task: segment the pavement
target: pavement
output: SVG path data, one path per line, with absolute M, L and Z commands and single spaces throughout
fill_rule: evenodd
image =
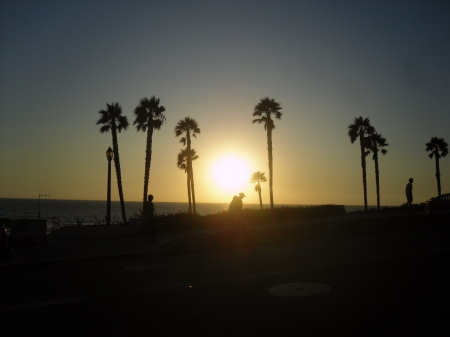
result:
M 4 336 L 24 336 L 41 332 L 48 336 L 141 336 L 147 334 L 166 336 L 193 334 L 197 336 L 298 336 L 421 336 L 440 337 L 449 336 L 450 296 L 447 267 L 449 259 L 448 230 L 439 230 L 450 225 L 450 213 L 401 212 L 397 213 L 370 212 L 366 214 L 345 214 L 338 216 L 260 225 L 235 231 L 222 227 L 175 231 L 163 226 L 159 228 L 156 241 L 149 244 L 137 225 L 83 226 L 63 227 L 49 235 L 43 244 L 14 246 L 11 260 L 0 260 L 0 269 L 4 291 L 0 308 L 0 325 Z M 216 254 L 188 254 L 194 252 L 222 249 L 244 245 L 272 245 L 257 249 L 225 250 Z M 317 286 L 330 286 L 326 296 L 297 296 Z M 374 241 L 367 233 L 383 231 Z M 404 249 L 397 246 L 402 241 L 406 251 L 419 253 L 403 255 Z M 421 247 L 431 247 L 433 252 L 424 254 Z M 292 297 L 283 297 L 283 293 L 296 291 Z M 320 240 L 332 236 L 342 240 Z M 162 254 L 174 254 L 167 258 L 158 258 Z M 292 240 L 301 244 L 283 244 Z M 396 231 L 385 236 L 385 231 Z M 425 241 L 415 239 L 427 236 Z
M 150 244 L 140 231 L 140 227 L 136 225 L 99 225 L 71 226 L 63 227 L 48 235 L 44 243 L 19 245 L 12 249 L 11 259 L 0 259 L 0 269 L 23 267 L 31 265 L 55 263 L 67 263 L 85 260 L 114 258 L 118 256 L 144 254 L 168 254 L 209 249 L 219 249 L 232 246 L 272 244 L 291 240 L 312 239 L 332 235 L 355 235 L 369 231 L 390 230 L 405 230 L 419 226 L 445 226 L 450 225 L 450 213 L 434 214 L 426 214 L 422 212 L 415 212 L 342 214 L 337 216 L 287 222 L 275 224 L 255 226 L 237 233 L 225 228 L 215 228 L 195 229 L 179 231 L 168 230 L 162 226 L 158 228 L 156 240 Z

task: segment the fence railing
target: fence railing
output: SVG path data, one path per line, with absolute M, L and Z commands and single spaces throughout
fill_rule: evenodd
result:
M 448 194 L 443 194 L 437 197 L 432 198 L 427 202 L 427 206 L 429 213 L 433 213 L 445 211 L 449 211 L 450 209 L 450 193 L 446 193 Z

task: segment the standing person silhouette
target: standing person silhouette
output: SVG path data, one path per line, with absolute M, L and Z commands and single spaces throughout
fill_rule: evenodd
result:
M 235 195 L 230 203 L 228 211 L 231 217 L 231 220 L 233 229 L 237 229 L 237 228 L 240 223 L 241 213 L 243 206 L 243 202 L 242 200 L 245 196 L 245 194 L 241 192 L 238 197 Z
M 410 178 L 408 183 L 407 183 L 405 192 L 407 200 L 406 206 L 411 206 L 413 201 L 413 192 L 412 194 L 413 186 L 413 178 Z
M 155 213 L 154 215 L 155 209 L 153 203 L 153 195 L 149 194 L 151 195 L 148 195 L 147 200 L 144 205 L 144 209 L 143 213 L 144 219 L 144 228 L 143 232 L 147 237 L 148 242 L 151 243 L 155 241 Z

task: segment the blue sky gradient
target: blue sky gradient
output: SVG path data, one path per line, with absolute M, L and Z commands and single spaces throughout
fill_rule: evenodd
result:
M 176 157 L 182 146 L 173 131 L 177 122 L 187 116 L 198 121 L 201 133 L 192 143 L 200 158 L 194 163 L 197 202 L 227 202 L 241 189 L 247 196 L 244 202 L 257 203 L 259 198 L 250 183 L 234 193 L 221 190 L 212 179 L 211 167 L 226 154 L 238 155 L 250 165 L 252 170 L 268 173 L 266 137 L 263 126 L 251 123 L 253 108 L 261 98 L 268 96 L 281 103 L 283 115 L 274 132 L 274 201 L 285 204 L 363 204 L 359 145 L 350 143 L 346 129 L 357 116 L 369 117 L 373 125 L 389 142 L 388 153 L 380 159 L 382 205 L 399 205 L 405 202 L 404 189 L 409 177 L 415 177 L 414 201 L 422 202 L 437 194 L 434 164 L 425 151 L 425 143 L 435 136 L 450 142 L 450 5 L 447 1 L 95 1 L 39 1 L 1 1 L 0 7 L 0 197 L 34 198 L 45 191 L 57 199 L 103 200 L 106 195 L 106 150 L 112 143 L 110 134 L 100 134 L 96 122 L 106 103 L 119 102 L 130 123 L 129 129 L 119 135 L 119 141 L 125 200 L 142 200 L 145 150 L 145 136 L 133 127 L 133 111 L 141 98 L 156 95 L 166 108 L 166 124 L 155 133 L 149 188 L 157 201 L 187 201 L 184 172 L 176 168 Z M 443 194 L 450 191 L 450 157 L 441 159 L 441 179 Z M 368 156 L 368 204 L 376 204 L 373 160 Z M 263 185 L 263 202 L 268 204 L 268 186 Z M 119 200 L 115 182 L 112 199 Z

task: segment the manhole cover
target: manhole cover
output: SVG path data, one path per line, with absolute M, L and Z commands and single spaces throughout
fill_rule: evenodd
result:
M 166 265 L 162 264 L 155 264 L 151 265 L 143 265 L 133 266 L 125 268 L 126 271 L 146 271 L 160 269 L 167 267 Z
M 301 297 L 317 295 L 325 293 L 331 291 L 331 287 L 327 285 L 314 283 L 289 283 L 275 286 L 270 288 L 269 291 L 270 294 L 282 297 Z

